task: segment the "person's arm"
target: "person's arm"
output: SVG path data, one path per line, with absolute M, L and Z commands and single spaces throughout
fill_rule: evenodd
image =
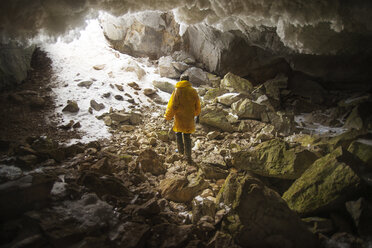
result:
M 173 91 L 173 92 L 168 103 L 166 111 L 164 116 L 166 120 L 172 120 L 172 117 L 173 119 L 175 113 L 174 108 L 174 99 L 175 91 Z

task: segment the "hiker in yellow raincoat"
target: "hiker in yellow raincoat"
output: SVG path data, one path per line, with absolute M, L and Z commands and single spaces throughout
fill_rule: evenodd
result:
M 182 154 L 185 153 L 188 162 L 191 163 L 192 162 L 191 155 L 191 139 L 190 135 L 195 132 L 195 124 L 194 117 L 199 115 L 201 110 L 199 97 L 196 90 L 192 86 L 187 75 L 182 75 L 180 81 L 176 85 L 167 106 L 166 112 L 164 116 L 166 120 L 170 121 L 174 116 L 175 118 L 173 130 L 176 132 L 176 137 L 178 152 Z

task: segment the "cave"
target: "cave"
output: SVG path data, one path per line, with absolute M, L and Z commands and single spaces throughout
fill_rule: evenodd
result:
M 353 247 L 372 247 L 372 38 L 372 2 L 365 0 L 290 1 L 284 0 L 188 0 L 184 1 L 54 0 L 20 1 L 6 0 L 0 2 L 0 247 L 232 247 L 267 248 L 320 247 L 324 248 Z M 195 131 L 177 131 L 173 115 L 168 120 L 168 111 L 183 81 L 196 95 L 201 111 L 194 110 L 191 120 Z M 177 132 L 191 133 L 191 156 L 179 145 L 180 137 Z

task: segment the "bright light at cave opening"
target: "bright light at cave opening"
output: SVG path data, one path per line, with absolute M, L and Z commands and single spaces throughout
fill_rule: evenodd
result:
M 162 78 L 156 73 L 157 67 L 146 58 L 134 58 L 128 55 L 122 54 L 111 48 L 109 44 L 105 38 L 101 27 L 99 21 L 97 19 L 87 21 L 88 24 L 85 30 L 81 31 L 80 37 L 75 39 L 71 42 L 65 42 L 64 39 L 58 39 L 56 43 L 42 45 L 42 49 L 47 52 L 52 61 L 53 71 L 52 88 L 56 96 L 56 113 L 62 113 L 62 109 L 66 106 L 68 100 L 76 100 L 80 109 L 77 114 L 65 113 L 61 115 L 64 124 L 72 120 L 81 124 L 81 131 L 85 133 L 81 140 L 74 140 L 70 143 L 81 142 L 86 142 L 109 137 L 110 133 L 103 121 L 96 118 L 104 113 L 109 112 L 110 108 L 129 111 L 129 102 L 125 101 L 129 94 L 138 104 L 143 106 L 151 104 L 140 91 L 138 95 L 134 94 L 135 90 L 126 85 L 131 82 L 136 82 L 142 89 L 147 88 L 153 88 L 152 82 L 155 80 L 166 81 L 176 83 L 173 79 Z M 104 104 L 105 108 L 99 111 L 93 110 L 93 113 L 89 113 L 91 99 Z M 146 72 L 145 76 L 141 77 L 132 69 L 135 63 Z M 167 101 L 171 95 L 162 92 L 158 92 L 159 96 Z M 122 95 L 125 100 L 121 101 L 115 98 L 116 95 Z M 108 93 L 110 93 L 109 97 L 102 96 Z M 120 86 L 123 86 L 123 91 L 119 90 Z M 85 81 L 89 82 L 83 87 Z

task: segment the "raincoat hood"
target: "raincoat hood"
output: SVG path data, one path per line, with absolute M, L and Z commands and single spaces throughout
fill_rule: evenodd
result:
M 189 86 L 192 86 L 190 82 L 186 80 L 182 80 L 184 81 L 179 81 L 176 85 L 175 87 L 177 88 L 181 88 Z

